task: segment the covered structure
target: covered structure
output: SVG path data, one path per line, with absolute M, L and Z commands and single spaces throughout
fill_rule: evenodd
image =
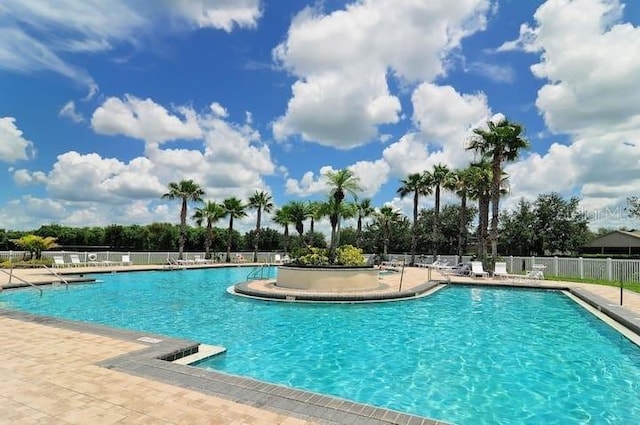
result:
M 624 231 L 616 230 L 602 236 L 582 246 L 580 250 L 582 254 L 621 255 L 640 255 L 640 230 Z

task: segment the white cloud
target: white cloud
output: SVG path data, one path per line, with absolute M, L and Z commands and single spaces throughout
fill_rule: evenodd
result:
M 84 117 L 76 111 L 75 101 L 69 101 L 60 110 L 58 115 L 61 117 L 67 118 L 74 122 L 79 123 L 84 121 Z
M 182 117 L 171 114 L 162 106 L 149 99 L 143 100 L 126 94 L 123 100 L 115 97 L 110 97 L 99 107 L 94 111 L 91 121 L 92 127 L 97 133 L 111 135 L 119 134 L 143 140 L 151 144 L 157 144 L 173 140 L 184 139 L 197 139 L 202 137 L 202 131 L 198 124 L 196 114 L 191 108 L 185 107 L 178 108 L 177 111 Z
M 502 83 L 513 83 L 516 77 L 514 69 L 511 66 L 492 64 L 484 62 L 474 62 L 468 65 L 468 72 L 470 72 L 481 75 L 495 82 Z
M 636 109 L 640 95 L 640 57 L 628 53 L 640 50 L 640 28 L 623 21 L 623 6 L 618 0 L 548 0 L 535 13 L 535 26 L 523 25 L 519 40 L 501 46 L 501 51 L 518 48 L 539 54 L 541 59 L 531 69 L 534 75 L 546 81 L 538 93 L 536 104 L 551 132 L 569 134 L 571 138 L 569 145 L 553 144 L 547 153 L 530 155 L 525 161 L 507 167 L 514 192 L 532 197 L 539 193 L 553 190 L 565 194 L 579 194 L 583 205 L 599 208 L 624 204 L 624 198 L 637 192 L 633 187 L 640 183 L 637 172 L 640 161 L 640 112 Z
M 16 125 L 16 119 L 12 117 L 0 117 L 0 161 L 11 163 L 21 160 L 26 160 L 32 158 L 34 155 L 34 146 L 32 142 L 23 137 L 23 133 Z
M 445 74 L 445 59 L 448 53 L 459 46 L 462 38 L 484 28 L 489 7 L 489 0 L 465 0 L 454 2 L 420 2 L 409 0 L 369 0 L 350 4 L 344 9 L 326 15 L 309 7 L 295 17 L 289 29 L 287 39 L 273 50 L 273 54 L 276 61 L 297 77 L 285 115 L 275 121 L 273 127 L 275 138 L 281 140 L 298 133 L 305 140 L 345 149 L 364 144 L 377 139 L 377 126 L 397 122 L 400 118 L 400 102 L 389 90 L 386 77 L 390 73 L 403 81 L 431 80 Z
M 243 27 L 255 27 L 261 15 L 260 4 L 260 0 L 196 0 L 177 2 L 170 0 L 164 0 L 168 7 L 172 8 L 188 22 L 194 21 L 199 27 L 211 27 L 231 32 L 234 26 Z
M 4 0 L 0 6 L 0 15 L 4 24 L 0 32 L 0 68 L 26 73 L 47 70 L 55 72 L 74 80 L 94 91 L 97 86 L 87 71 L 67 62 L 63 57 L 66 52 L 83 53 L 92 53 L 110 50 L 121 44 L 137 45 L 156 30 L 160 30 L 164 33 L 179 30 L 183 27 L 211 27 L 229 32 L 235 27 L 255 27 L 260 16 L 259 0 L 194 0 L 177 2 L 170 0 L 143 2 L 132 0 L 112 0 L 108 2 L 100 0 L 59 0 L 54 4 L 46 0 Z

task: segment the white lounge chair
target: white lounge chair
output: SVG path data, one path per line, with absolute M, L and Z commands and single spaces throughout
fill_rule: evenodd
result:
M 130 258 L 130 255 L 122 255 L 121 265 L 131 265 L 133 264 Z
M 473 277 L 488 277 L 488 273 L 483 270 L 483 267 L 482 262 L 478 261 L 474 261 L 472 262 L 471 263 L 471 267 L 470 276 Z
M 197 264 L 207 264 L 211 261 L 207 259 L 202 257 L 202 256 L 197 254 L 195 255 L 194 256 L 194 262 Z
M 81 261 L 79 257 L 79 255 L 73 254 L 70 255 L 71 265 L 74 267 L 83 267 L 89 265 L 86 263 Z
M 506 262 L 496 262 L 493 274 L 494 277 L 499 278 L 505 278 L 505 279 L 509 277 L 506 266 Z
M 275 254 L 274 257 L 274 263 L 277 264 L 282 264 L 283 262 L 282 258 L 280 254 Z
M 53 256 L 53 267 L 60 268 L 67 267 L 70 265 L 66 263 L 65 262 L 63 256 Z

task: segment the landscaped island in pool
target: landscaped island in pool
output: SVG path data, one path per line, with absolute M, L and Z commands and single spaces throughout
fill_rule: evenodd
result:
M 582 308 L 561 292 L 553 291 L 450 286 L 428 297 L 398 303 L 329 305 L 264 302 L 231 296 L 224 292 L 229 285 L 246 279 L 247 269 L 231 268 L 170 272 L 124 273 L 98 276 L 103 282 L 93 285 L 70 286 L 69 290 L 48 288 L 41 299 L 34 290 L 4 291 L 0 296 L 3 306 L 42 314 L 182 337 L 226 347 L 227 352 L 198 366 L 323 393 L 458 424 L 529 423 L 577 424 L 582 423 L 626 424 L 640 423 L 640 348 Z

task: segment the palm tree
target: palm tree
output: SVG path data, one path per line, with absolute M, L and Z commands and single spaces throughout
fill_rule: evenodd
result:
M 308 218 L 310 218 L 310 225 L 309 230 L 310 234 L 310 244 L 313 244 L 314 239 L 313 235 L 315 231 L 314 228 L 315 222 L 325 216 L 322 207 L 322 202 L 316 201 L 310 201 L 307 206 L 308 214 Z
M 258 261 L 257 257 L 257 253 L 259 248 L 259 244 L 261 227 L 261 220 L 262 212 L 270 213 L 272 211 L 273 207 L 272 199 L 271 195 L 266 192 L 262 191 L 256 191 L 249 199 L 248 207 L 252 208 L 257 210 L 256 228 L 255 235 L 254 252 L 253 259 L 254 263 Z
M 340 226 L 340 222 L 341 218 L 351 218 L 356 215 L 357 211 L 355 204 L 351 203 L 338 202 L 334 197 L 329 197 L 326 202 L 322 203 L 320 209 L 320 214 L 329 217 L 331 228 L 331 242 L 337 247 L 339 242 Z
M 229 216 L 228 240 L 227 243 L 226 261 L 228 264 L 231 260 L 230 256 L 232 244 L 232 240 L 233 224 L 234 219 L 244 217 L 247 215 L 246 211 L 247 205 L 243 204 L 241 200 L 235 197 L 231 197 L 224 200 L 222 205 L 224 212 L 224 216 Z
M 499 216 L 499 201 L 501 194 L 501 184 L 503 173 L 502 164 L 506 161 L 513 161 L 517 159 L 521 150 L 530 147 L 529 142 L 522 137 L 523 129 L 522 125 L 517 123 L 511 122 L 505 118 L 497 123 L 491 121 L 487 122 L 488 131 L 480 128 L 472 130 L 474 134 L 470 140 L 467 149 L 479 152 L 483 157 L 487 158 L 491 161 L 492 169 L 491 200 L 491 232 L 490 237 L 491 243 L 492 261 L 495 262 L 497 257 L 497 251 Z
M 289 217 L 299 235 L 302 242 L 304 243 L 304 222 L 308 217 L 309 213 L 308 206 L 304 202 L 298 201 L 292 201 L 285 205 L 287 209 Z
M 273 219 L 274 223 L 281 225 L 284 229 L 284 239 L 283 243 L 284 247 L 284 254 L 287 255 L 288 246 L 289 230 L 288 226 L 292 223 L 291 216 L 289 212 L 289 207 L 286 205 L 281 208 L 275 211 Z
M 477 246 L 476 251 L 478 259 L 482 261 L 486 260 L 486 247 L 487 231 L 492 178 L 491 165 L 485 161 L 471 164 L 469 169 L 470 177 L 470 181 L 468 197 L 478 201 L 478 217 Z
M 162 199 L 181 199 L 182 203 L 180 215 L 179 251 L 178 259 L 183 260 L 183 255 L 184 247 L 186 240 L 186 229 L 187 207 L 188 201 L 197 202 L 202 202 L 202 196 L 204 196 L 204 190 L 192 180 L 183 180 L 177 183 L 172 181 L 168 186 L 169 191 L 162 195 Z
M 340 205 L 345 197 L 345 192 L 350 193 L 355 196 L 361 189 L 359 182 L 359 178 L 349 168 L 336 171 L 329 171 L 325 173 L 325 177 L 330 188 L 330 194 L 336 202 L 336 207 L 332 212 L 337 215 L 329 217 L 332 223 L 331 244 L 331 249 L 330 258 L 335 258 L 335 250 L 339 242 Z M 338 233 L 335 232 L 337 228 Z
M 417 246 L 417 235 L 418 209 L 419 197 L 430 194 L 432 189 L 430 185 L 430 179 L 428 179 L 427 174 L 412 173 L 405 179 L 401 181 L 402 185 L 396 190 L 402 199 L 409 194 L 413 194 L 413 221 L 411 239 L 411 257 L 410 264 L 414 266 Z
M 205 259 L 211 259 L 210 249 L 213 239 L 213 224 L 225 217 L 225 212 L 223 206 L 212 201 L 207 201 L 204 206 L 196 209 L 194 215 L 191 217 L 195 220 L 197 225 L 200 226 L 206 221 L 205 246 Z
M 357 213 L 357 223 L 356 244 L 359 249 L 362 244 L 362 228 L 363 220 L 368 217 L 372 215 L 375 211 L 372 205 L 372 201 L 370 198 L 366 198 L 360 201 L 355 200 Z
M 448 183 L 446 188 L 454 192 L 461 199 L 461 203 L 459 225 L 458 245 L 457 252 L 460 259 L 464 253 L 464 247 L 467 234 L 466 220 L 467 202 L 472 183 L 472 175 L 470 167 L 453 171 L 453 178 Z
M 376 223 L 382 232 L 383 242 L 383 259 L 387 259 L 388 255 L 388 247 L 390 239 L 391 233 L 391 228 L 393 224 L 399 220 L 401 216 L 400 212 L 388 205 L 385 205 L 373 214 L 375 219 Z
M 433 172 L 424 174 L 428 185 L 433 188 L 435 195 L 434 220 L 433 225 L 433 239 L 434 243 L 433 248 L 434 250 L 433 255 L 435 260 L 437 253 L 437 243 L 440 236 L 440 224 L 439 220 L 440 206 L 440 200 L 441 188 L 447 185 L 451 177 L 451 170 L 446 165 L 438 164 L 433 167 Z

